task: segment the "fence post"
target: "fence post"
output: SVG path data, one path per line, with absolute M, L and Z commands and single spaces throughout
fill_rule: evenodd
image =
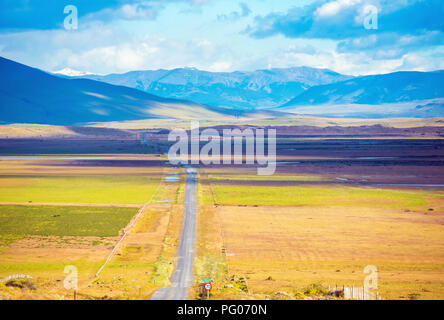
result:
M 250 294 L 250 290 L 248 286 L 247 280 L 245 275 L 243 275 L 243 279 L 246 287 L 247 289 L 248 294 Z
M 202 283 L 202 300 L 205 300 L 205 292 L 204 283 Z

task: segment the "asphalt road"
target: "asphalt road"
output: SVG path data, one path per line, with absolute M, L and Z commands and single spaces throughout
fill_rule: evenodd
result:
M 193 276 L 193 271 L 194 249 L 196 234 L 197 200 L 197 170 L 193 168 L 187 168 L 187 180 L 185 198 L 185 217 L 180 246 L 177 267 L 173 279 L 171 287 L 165 287 L 160 289 L 152 296 L 152 300 L 186 300 L 188 296 L 188 292 L 189 288 L 192 284 Z

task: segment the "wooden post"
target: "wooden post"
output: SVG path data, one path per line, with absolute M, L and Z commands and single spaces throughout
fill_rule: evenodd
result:
M 365 282 L 363 285 L 363 300 L 366 300 L 366 295 L 365 286 Z
M 243 278 L 245 285 L 247 289 L 248 294 L 250 294 L 250 292 L 246 277 L 244 274 Z
M 74 300 L 76 300 L 76 289 L 74 287 Z
M 202 283 L 202 300 L 205 300 L 205 283 Z

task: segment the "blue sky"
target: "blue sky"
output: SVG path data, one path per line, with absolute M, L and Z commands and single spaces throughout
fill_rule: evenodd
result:
M 66 68 L 87 72 L 104 74 L 140 70 L 183 67 L 192 67 L 213 71 L 253 70 L 280 67 L 307 66 L 331 69 L 346 74 L 373 74 L 404 70 L 444 70 L 444 1 L 440 0 L 273 0 L 133 0 L 1 0 L 0 5 L 0 55 L 44 70 L 55 71 Z M 63 11 L 65 5 L 74 5 L 78 8 L 79 22 L 77 30 L 65 30 L 63 22 L 66 16 Z M 364 28 L 364 22 L 369 16 L 368 5 L 377 10 L 378 29 Z

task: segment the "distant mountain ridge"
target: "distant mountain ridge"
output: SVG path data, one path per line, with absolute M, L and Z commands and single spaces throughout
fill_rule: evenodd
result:
M 53 74 L 61 75 L 62 76 L 75 77 L 79 77 L 83 76 L 92 75 L 92 73 L 88 72 L 84 72 L 76 70 L 69 68 L 66 68 L 53 72 Z
M 296 68 L 260 70 L 249 72 L 215 72 L 203 71 L 192 68 L 182 68 L 170 70 L 142 71 L 134 71 L 123 74 L 97 75 L 86 75 L 81 77 L 113 84 L 126 86 L 164 97 L 190 100 L 198 103 L 221 107 L 234 109 L 251 110 L 277 107 L 287 102 L 310 87 L 350 79 L 354 77 L 342 75 L 327 69 L 318 69 L 307 67 L 294 67 Z
M 290 101 L 279 108 L 274 109 L 292 113 L 341 117 L 359 117 L 364 118 L 377 117 L 444 117 L 444 70 L 428 72 L 405 71 L 379 75 L 362 76 L 339 82 L 311 87 Z
M 249 72 L 224 72 L 218 73 L 186 68 L 170 70 L 144 71 L 134 71 L 123 74 L 97 75 L 87 75 L 83 77 L 113 84 L 127 86 L 164 97 L 185 99 L 200 103 L 236 110 L 254 110 L 263 109 L 309 115 L 340 117 L 376 118 L 389 117 L 444 117 L 444 71 L 425 72 L 405 71 L 385 74 L 354 77 L 340 74 L 330 70 L 305 67 L 295 68 L 260 70 Z
M 124 86 L 117 86 L 97 81 L 86 79 L 77 79 L 55 76 L 43 71 L 0 57 L 0 68 L 2 75 L 0 79 L 0 122 L 5 123 L 23 123 L 69 125 L 97 122 L 124 121 L 162 118 L 173 119 L 194 119 L 200 117 L 217 118 L 230 117 L 234 118 L 243 115 L 236 111 L 202 105 L 189 101 L 163 98 Z
M 439 71 L 427 72 L 406 71 L 377 75 L 363 76 L 345 81 L 311 87 L 284 105 L 284 106 L 314 104 L 376 104 L 407 102 L 421 100 L 440 98 L 444 98 L 444 70 Z

